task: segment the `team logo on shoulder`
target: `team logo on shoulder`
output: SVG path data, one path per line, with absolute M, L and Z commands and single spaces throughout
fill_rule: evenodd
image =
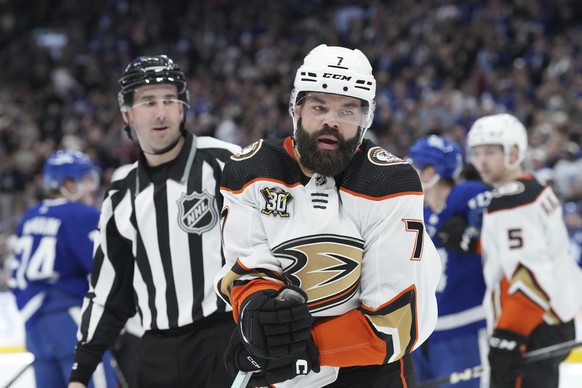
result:
M 372 148 L 368 152 L 368 157 L 370 161 L 374 164 L 382 166 L 386 165 L 399 164 L 405 163 L 404 161 L 396 156 L 380 147 L 377 146 Z
M 288 211 L 288 207 L 289 203 L 293 200 L 293 196 L 289 193 L 278 187 L 271 188 L 265 188 L 260 191 L 262 195 L 266 202 L 264 207 L 261 211 L 262 214 L 268 215 L 272 215 L 275 217 L 280 216 L 278 217 L 286 218 L 290 216 Z
M 246 147 L 242 149 L 242 150 L 235 154 L 230 157 L 232 160 L 239 161 L 251 158 L 253 156 L 259 151 L 262 145 L 263 141 L 262 139 L 261 139 Z
M 493 194 L 494 197 L 501 197 L 510 195 L 514 195 L 522 193 L 525 189 L 525 185 L 519 181 L 511 181 L 502 185 L 495 190 Z
M 183 193 L 177 203 L 179 212 L 178 217 L 178 224 L 185 232 L 190 233 L 201 234 L 210 230 L 216 225 L 218 218 L 218 212 L 214 203 L 214 198 L 206 191 L 202 194 L 195 192 L 188 194 Z

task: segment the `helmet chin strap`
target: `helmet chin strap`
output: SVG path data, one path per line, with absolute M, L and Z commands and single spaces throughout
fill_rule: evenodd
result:
M 518 159 L 517 159 L 512 163 L 510 162 L 511 154 L 509 153 L 505 153 L 504 160 L 504 164 L 506 169 L 513 170 L 520 166 L 520 163 Z
M 70 201 L 77 201 L 82 197 L 84 189 L 83 183 L 79 182 L 76 183 L 77 187 L 77 191 L 74 194 L 70 192 L 67 188 L 63 186 L 59 187 L 59 190 L 62 196 L 66 199 Z
M 300 161 L 301 157 L 298 147 L 297 140 L 296 132 L 297 134 L 297 127 L 302 126 L 301 119 L 300 117 L 292 116 L 293 127 L 294 127 L 292 139 L 293 141 L 293 147 L 296 154 Z
M 428 180 L 430 181 L 426 182 L 427 183 L 421 182 L 423 190 L 425 190 L 429 189 L 435 185 L 440 179 L 440 175 L 436 174 Z

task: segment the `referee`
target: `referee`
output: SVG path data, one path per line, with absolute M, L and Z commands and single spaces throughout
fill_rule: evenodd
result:
M 229 387 L 232 381 L 224 366 L 223 354 L 234 327 L 232 316 L 227 307 L 213 291 L 213 277 L 224 264 L 221 248 L 219 210 L 222 206 L 219 185 L 223 164 L 240 147 L 208 137 L 197 137 L 184 129 L 185 115 L 189 100 L 185 76 L 176 64 L 165 55 L 138 57 L 128 65 L 119 81 L 118 101 L 128 135 L 140 150 L 138 160 L 123 178 L 111 184 L 102 206 L 89 291 L 85 299 L 69 388 L 86 387 L 105 350 L 111 347 L 128 318 L 138 312 L 145 332 L 139 345 L 133 387 Z

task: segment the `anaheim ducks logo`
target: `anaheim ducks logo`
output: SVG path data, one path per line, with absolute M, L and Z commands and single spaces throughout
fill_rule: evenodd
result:
M 363 241 L 359 239 L 335 235 L 318 235 L 299 238 L 282 244 L 272 250 L 275 256 L 291 264 L 284 269 L 285 275 L 290 278 L 293 284 L 299 284 L 308 295 L 308 303 L 312 312 L 324 310 L 340 304 L 349 299 L 356 293 L 359 285 L 363 252 Z
M 251 158 L 253 156 L 259 151 L 262 145 L 263 141 L 262 139 L 261 139 L 246 147 L 242 149 L 242 150 L 235 154 L 230 157 L 232 160 L 239 161 Z
M 519 194 L 525 191 L 525 186 L 522 182 L 518 181 L 509 181 L 496 189 L 493 193 L 493 197 L 499 198 L 500 197 Z
M 402 164 L 406 162 L 389 152 L 378 146 L 371 148 L 368 152 L 368 157 L 370 161 L 374 164 L 384 166 L 382 165 Z

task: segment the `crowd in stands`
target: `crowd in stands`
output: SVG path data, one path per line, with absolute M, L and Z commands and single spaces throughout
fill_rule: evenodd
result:
M 368 133 L 383 147 L 402 158 L 416 138 L 436 132 L 465 145 L 465 134 L 476 118 L 487 113 L 512 112 L 527 126 L 531 145 L 525 168 L 534 171 L 538 177 L 554 185 L 562 201 L 582 204 L 582 9 L 577 0 L 467 0 L 361 1 L 303 0 L 273 1 L 245 0 L 165 0 L 105 0 L 90 2 L 67 0 L 30 0 L 23 2 L 0 0 L 0 233 L 12 233 L 20 214 L 39 199 L 40 170 L 45 158 L 58 148 L 78 149 L 89 154 L 101 168 L 103 185 L 107 185 L 113 169 L 136 159 L 136 150 L 123 131 L 117 104 L 117 80 L 125 64 L 138 55 L 167 54 L 176 59 L 191 81 L 187 127 L 196 134 L 213 136 L 245 146 L 262 137 L 278 137 L 292 133 L 287 105 L 295 71 L 304 55 L 320 43 L 358 48 L 371 59 L 377 81 L 377 108 L 374 122 Z

